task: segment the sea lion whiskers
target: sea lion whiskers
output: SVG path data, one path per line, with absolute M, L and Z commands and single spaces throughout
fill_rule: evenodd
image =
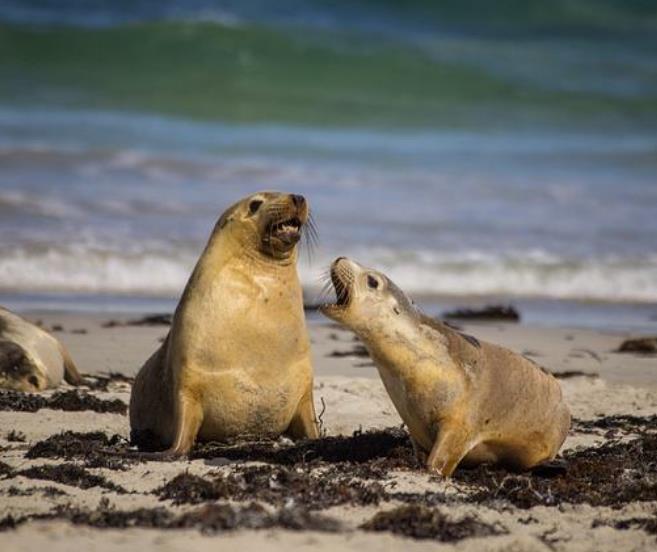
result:
M 315 298 L 315 302 L 318 304 L 322 304 L 326 303 L 329 298 L 334 290 L 333 285 L 330 274 L 330 270 L 328 268 L 317 277 L 317 281 L 320 287 L 320 289 Z
M 301 229 L 309 264 L 312 261 L 312 257 L 315 250 L 319 244 L 319 236 L 316 224 L 312 210 L 308 208 L 308 217 L 306 223 Z

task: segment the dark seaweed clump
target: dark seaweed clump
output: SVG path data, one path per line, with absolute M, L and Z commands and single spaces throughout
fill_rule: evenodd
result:
M 231 494 L 224 492 L 224 486 L 218 483 L 199 476 L 185 472 L 178 475 L 161 487 L 153 491 L 159 496 L 161 500 L 172 500 L 174 504 L 193 504 L 227 498 Z
M 657 512 L 655 512 L 652 518 L 633 518 L 617 521 L 613 523 L 613 527 L 620 530 L 637 529 L 641 529 L 650 534 L 657 535 Z
M 596 373 L 589 373 L 577 370 L 566 370 L 564 371 L 553 372 L 553 371 L 549 372 L 552 376 L 558 379 L 569 379 L 577 377 L 581 377 L 596 378 L 600 375 Z
M 297 508 L 284 508 L 276 512 L 270 512 L 260 505 L 252 503 L 243 507 L 226 504 L 210 504 L 195 510 L 177 516 L 164 508 L 145 508 L 129 511 L 120 511 L 101 504 L 96 510 L 81 510 L 69 507 L 59 507 L 47 514 L 15 518 L 10 515 L 0 520 L 0 530 L 12 529 L 30 520 L 63 519 L 77 525 L 85 525 L 98 528 L 107 528 L 124 529 L 133 527 L 167 529 L 195 529 L 208 534 L 238 529 L 263 529 L 277 527 L 295 530 L 339 531 L 339 523 L 334 520 L 310 514 Z
M 126 493 L 127 491 L 121 487 L 107 480 L 105 477 L 89 473 L 85 468 L 69 463 L 54 465 L 45 465 L 28 468 L 14 473 L 13 476 L 20 475 L 31 479 L 48 480 L 71 486 L 87 489 L 95 487 L 101 487 L 119 493 Z
M 648 355 L 657 354 L 657 336 L 655 337 L 644 337 L 625 340 L 619 347 L 618 352 L 625 353 L 629 353 L 644 354 Z
M 12 442 L 25 442 L 26 438 L 25 434 L 19 431 L 13 430 L 11 430 L 7 435 L 6 437 L 7 441 Z
M 608 442 L 602 446 L 569 452 L 564 455 L 566 469 L 555 472 L 542 471 L 532 474 L 513 474 L 485 465 L 472 470 L 461 470 L 456 472 L 456 479 L 485 487 L 470 498 L 476 502 L 484 502 L 496 499 L 506 500 L 520 508 L 530 508 L 537 505 L 554 506 L 564 502 L 571 503 L 585 503 L 595 506 L 620 507 L 632 501 L 653 501 L 657 499 L 657 434 L 646 434 L 630 442 Z
M 415 468 L 417 464 L 413 454 L 408 435 L 404 430 L 397 428 L 354 433 L 351 437 L 335 436 L 314 440 L 303 440 L 287 447 L 276 447 L 274 441 L 264 441 L 234 444 L 212 443 L 198 444 L 191 453 L 191 458 L 211 459 L 220 457 L 232 460 L 255 461 L 285 465 L 294 465 L 321 461 L 333 463 L 340 462 L 362 463 L 374 461 L 378 459 L 389 469 L 402 468 Z
M 89 410 L 101 413 L 116 413 L 125 415 L 127 411 L 127 405 L 119 399 L 103 400 L 89 394 L 75 390 L 57 392 L 50 397 L 13 391 L 0 391 L 0 411 L 13 411 L 36 412 L 43 408 L 67 411 L 82 411 Z
M 7 464 L 1 461 L 0 462 L 0 476 L 4 475 L 8 475 L 12 473 L 13 470 L 10 465 Z
M 128 452 L 128 443 L 123 437 L 116 435 L 109 437 L 102 432 L 94 432 L 82 433 L 67 431 L 59 434 L 53 435 L 42 441 L 37 442 L 26 452 L 25 457 L 30 459 L 39 458 L 52 458 L 79 459 L 83 460 L 86 467 L 95 468 L 105 468 L 117 470 L 126 470 L 130 465 L 140 460 Z
M 154 492 L 161 498 L 173 500 L 174 504 L 193 503 L 223 499 L 231 499 L 237 501 L 255 500 L 281 506 L 291 501 L 297 505 L 301 505 L 308 510 L 322 509 L 341 504 L 361 505 L 376 504 L 383 500 L 388 500 L 389 496 L 383 486 L 379 482 L 366 483 L 350 477 L 328 477 L 322 473 L 312 473 L 307 470 L 267 466 L 241 467 L 237 472 L 224 476 L 219 476 L 211 480 L 183 472 Z
M 363 345 L 355 344 L 352 349 L 343 351 L 339 350 L 335 350 L 330 353 L 327 357 L 340 358 L 348 357 L 363 358 L 368 358 L 369 354 L 366 348 Z
M 590 420 L 573 419 L 573 424 L 577 431 L 588 433 L 596 432 L 594 430 L 605 430 L 615 432 L 618 430 L 627 433 L 642 433 L 648 431 L 657 431 L 657 415 L 642 417 L 630 415 L 613 415 Z
M 47 497 L 51 497 L 64 496 L 68 494 L 64 491 L 55 487 L 51 486 L 41 487 L 32 487 L 24 489 L 20 489 L 17 487 L 13 486 L 8 489 L 7 494 L 10 496 L 32 496 L 37 493 L 42 494 Z
M 95 391 L 107 392 L 111 384 L 131 384 L 134 382 L 134 378 L 123 374 L 119 372 L 107 372 L 109 373 L 99 375 L 95 374 L 84 374 L 84 385 Z
M 172 324 L 173 314 L 163 313 L 161 314 L 153 314 L 144 316 L 138 319 L 133 319 L 125 321 L 110 320 L 102 324 L 103 328 L 125 327 L 136 326 L 169 326 Z
M 454 522 L 438 510 L 421 505 L 405 505 L 390 511 L 380 512 L 360 527 L 368 531 L 386 531 L 418 539 L 433 539 L 443 542 L 455 542 L 466 538 L 494 536 L 507 533 L 506 529 L 498 525 L 491 525 L 469 516 Z
M 444 312 L 442 316 L 448 319 L 468 320 L 481 321 L 493 321 L 516 322 L 520 322 L 520 314 L 517 309 L 510 305 L 490 305 L 477 309 L 460 309 Z

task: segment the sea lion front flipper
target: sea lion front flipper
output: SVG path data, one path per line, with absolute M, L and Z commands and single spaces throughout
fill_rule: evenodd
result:
M 64 367 L 64 377 L 65 381 L 71 385 L 75 386 L 79 386 L 85 383 L 84 379 L 79 372 L 75 364 L 70 355 L 64 346 L 60 345 L 60 350 L 62 355 Z
M 438 472 L 444 477 L 450 477 L 461 461 L 473 447 L 468 431 L 465 430 L 461 424 L 442 424 L 439 432 L 426 464 L 429 471 Z
M 304 438 L 315 439 L 320 437 L 317 419 L 314 407 L 312 388 L 308 393 L 302 398 L 289 426 L 285 433 L 295 440 Z
M 193 446 L 202 423 L 203 417 L 202 408 L 200 404 L 193 399 L 188 397 L 189 393 L 179 393 L 176 409 L 176 431 L 172 445 L 169 449 L 161 453 L 156 453 L 165 458 L 178 457 L 186 455 L 189 453 Z

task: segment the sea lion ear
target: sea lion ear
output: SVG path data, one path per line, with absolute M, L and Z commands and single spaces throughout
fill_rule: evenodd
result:
M 222 229 L 230 222 L 234 219 L 234 215 L 240 203 L 234 205 L 223 213 L 216 224 L 216 228 L 220 230 Z
M 222 216 L 219 220 L 217 224 L 218 229 L 223 229 L 227 224 L 229 222 L 232 220 L 232 217 L 230 217 Z

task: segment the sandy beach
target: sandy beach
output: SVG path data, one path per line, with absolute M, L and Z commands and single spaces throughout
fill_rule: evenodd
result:
M 129 426 L 125 410 L 130 395 L 130 379 L 167 333 L 167 325 L 132 325 L 139 316 L 32 312 L 27 318 L 52 330 L 66 344 L 84 374 L 108 378 L 84 393 L 100 400 L 78 411 L 33 407 L 5 398 L 0 416 L 0 547 L 4 550 L 111 550 L 156 545 L 164 550 L 209 550 L 221 546 L 251 550 L 329 549 L 409 550 L 440 549 L 474 550 L 648 550 L 656 547 L 657 486 L 656 471 L 657 358 L 614 352 L 628 334 L 503 323 L 464 323 L 463 328 L 478 338 L 499 343 L 529 356 L 559 377 L 575 421 L 563 450 L 566 471 L 517 475 L 495 469 L 459 470 L 450 482 L 430 475 L 415 466 L 399 417 L 384 390 L 375 368 L 352 334 L 314 316 L 309 325 L 314 354 L 316 407 L 327 439 L 326 446 L 286 442 L 197 446 L 191 460 L 172 462 L 139 461 L 126 455 Z

